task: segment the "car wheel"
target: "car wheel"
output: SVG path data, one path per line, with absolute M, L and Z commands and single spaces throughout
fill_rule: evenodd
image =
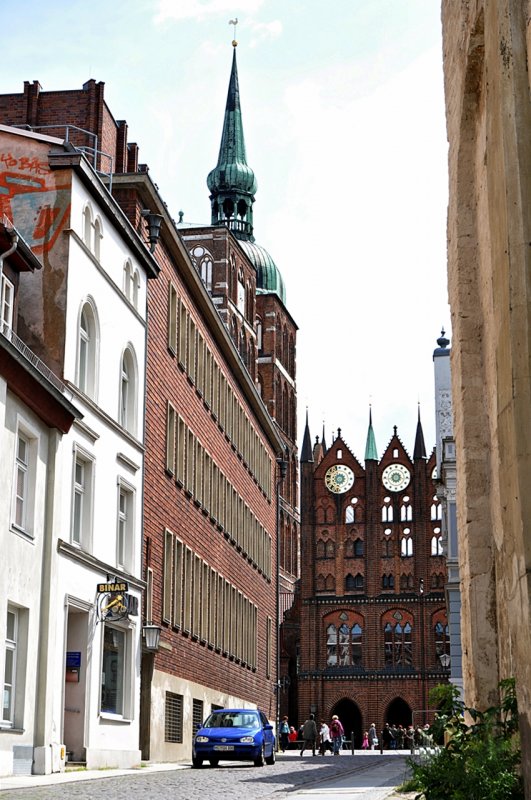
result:
M 263 743 L 259 754 L 254 760 L 254 766 L 259 767 L 263 767 L 265 764 L 265 757 L 264 746 Z
M 203 759 L 200 757 L 194 756 L 192 759 L 192 767 L 198 769 L 196 768 L 201 768 L 203 763 Z
M 270 756 L 265 758 L 266 764 L 269 765 L 274 765 L 276 760 L 275 747 L 274 743 L 272 746 L 271 754 Z
M 211 757 L 213 758 L 209 758 L 209 762 L 212 768 L 213 767 L 217 767 L 219 763 L 219 758 L 215 757 Z

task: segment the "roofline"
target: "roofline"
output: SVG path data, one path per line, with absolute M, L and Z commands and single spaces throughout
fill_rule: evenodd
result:
M 127 242 L 146 271 L 148 278 L 154 278 L 158 276 L 160 268 L 156 260 L 131 224 L 129 220 L 117 202 L 108 190 L 101 177 L 96 173 L 84 154 L 65 142 L 61 142 L 61 150 L 50 151 L 49 156 L 50 169 L 72 169 L 80 179 L 87 190 L 98 202 L 105 206 L 105 210 L 114 226 Z
M 277 453 L 284 453 L 284 444 L 277 431 L 275 425 L 237 351 L 228 331 L 190 258 L 177 227 L 151 178 L 148 173 L 121 173 L 113 175 L 113 187 L 135 187 L 145 199 L 145 205 L 163 216 L 164 224 L 161 229 L 161 236 L 171 256 L 176 258 L 177 265 L 186 267 L 179 274 L 196 301 L 199 309 L 209 324 L 213 337 L 230 366 L 238 377 L 239 384 L 246 396 L 252 409 Z

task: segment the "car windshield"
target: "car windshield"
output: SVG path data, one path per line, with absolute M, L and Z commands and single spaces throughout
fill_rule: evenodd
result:
M 219 712 L 213 713 L 209 716 L 204 724 L 204 727 L 215 728 L 235 727 L 251 729 L 258 729 L 260 725 L 256 714 L 252 714 L 239 711 L 233 712 Z

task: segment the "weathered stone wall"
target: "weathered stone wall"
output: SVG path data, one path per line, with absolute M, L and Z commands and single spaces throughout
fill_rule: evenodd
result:
M 531 0 L 442 0 L 442 12 L 449 163 L 448 266 L 453 335 L 452 358 L 453 398 L 457 452 L 459 545 L 461 565 L 463 662 L 466 703 L 481 707 L 497 702 L 497 683 L 503 677 L 516 676 L 527 796 L 531 799 L 531 622 L 530 618 L 531 556 L 531 401 L 530 364 L 531 342 L 531 118 L 529 68 L 531 37 Z

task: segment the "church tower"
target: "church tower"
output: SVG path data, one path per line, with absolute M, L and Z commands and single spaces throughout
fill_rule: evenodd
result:
M 280 524 L 280 621 L 292 602 L 295 583 L 299 573 L 299 537 L 297 423 L 296 404 L 296 344 L 297 326 L 286 305 L 286 291 L 283 278 L 274 260 L 264 247 L 256 242 L 253 213 L 257 184 L 255 173 L 248 163 L 244 135 L 236 54 L 235 40 L 217 164 L 207 176 L 211 207 L 211 226 L 191 228 L 184 225 L 180 230 L 203 281 L 209 276 L 208 287 L 218 310 L 232 337 L 278 430 L 284 444 L 285 477 L 279 489 L 281 497 Z

